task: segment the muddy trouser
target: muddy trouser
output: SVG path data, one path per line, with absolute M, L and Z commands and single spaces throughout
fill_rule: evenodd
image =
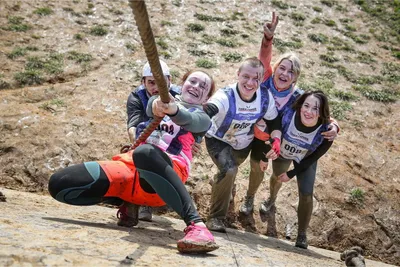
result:
M 230 197 L 238 170 L 239 165 L 243 163 L 249 154 L 251 148 L 251 144 L 247 147 L 241 150 L 234 150 L 229 144 L 214 138 L 205 137 L 205 139 L 208 152 L 213 161 L 218 168 L 218 172 L 214 177 L 214 182 L 212 186 L 210 211 L 209 218 L 216 218 L 223 219 L 226 217 L 229 207 Z
M 315 162 L 302 172 L 297 174 L 296 178 L 298 186 L 299 197 L 298 210 L 298 233 L 305 233 L 308 227 L 311 217 L 313 206 L 313 191 L 316 174 L 317 162 Z M 278 158 L 272 162 L 273 172 L 270 178 L 270 200 L 275 202 L 279 191 L 282 185 L 282 183 L 278 180 L 278 176 L 288 170 L 291 162 L 291 160 L 281 159 L 283 158 Z
M 145 144 L 140 146 L 133 152 L 135 164 L 140 176 L 139 181 L 140 185 L 144 191 L 150 194 L 158 194 L 160 198 L 177 212 L 188 225 L 192 222 L 202 222 L 189 194 L 181 180 L 172 167 L 172 163 L 168 155 L 157 147 Z M 107 176 L 106 172 L 98 162 L 88 162 L 71 166 L 57 172 L 50 177 L 48 189 L 53 198 L 61 202 L 73 205 L 92 205 L 107 201 L 106 195 L 112 182 L 111 178 Z M 111 185 L 118 190 L 118 184 Z M 116 195 L 107 197 L 119 197 Z M 120 188 L 121 191 L 126 188 Z M 129 188 L 128 190 L 134 190 Z
M 263 180 L 264 176 L 264 172 L 260 169 L 259 163 L 262 158 L 265 158 L 265 155 L 260 151 L 264 151 L 263 146 L 266 146 L 265 141 L 259 140 L 261 139 L 254 138 L 251 145 L 250 165 L 249 184 L 247 192 L 247 196 L 254 196 L 256 193 Z M 269 145 L 265 151 L 265 153 L 269 153 L 268 152 L 271 148 Z

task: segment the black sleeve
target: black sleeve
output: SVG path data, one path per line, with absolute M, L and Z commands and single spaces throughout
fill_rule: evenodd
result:
M 261 161 L 268 162 L 268 159 L 264 156 L 271 150 L 271 146 L 266 144 L 265 145 L 265 141 L 263 141 L 255 137 L 254 138 L 252 142 L 251 155 L 251 159 L 258 161 L 263 160 Z
M 299 173 L 300 173 L 308 168 L 311 164 L 315 162 L 327 152 L 331 146 L 333 142 L 324 139 L 323 143 L 311 154 L 305 158 L 299 163 L 293 161 L 294 169 L 287 172 L 288 178 L 292 178 Z
M 127 125 L 128 129 L 131 127 L 137 127 L 137 125 L 145 120 L 145 111 L 142 103 L 137 95 L 133 92 L 129 95 L 126 106 L 128 118 L 127 121 Z
M 216 115 L 219 111 L 218 107 L 214 104 L 210 103 L 207 103 L 203 105 L 203 109 L 206 114 L 211 118 Z
M 281 116 L 278 115 L 275 119 L 271 120 L 265 120 L 263 117 L 263 119 L 267 125 L 267 129 L 269 130 L 269 134 L 270 133 L 275 130 L 277 130 L 281 131 Z

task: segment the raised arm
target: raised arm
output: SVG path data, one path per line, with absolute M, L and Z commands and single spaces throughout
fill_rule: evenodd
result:
M 264 33 L 259 54 L 259 58 L 260 60 L 263 64 L 265 69 L 264 72 L 264 77 L 263 81 L 267 80 L 272 74 L 271 62 L 272 56 L 272 47 L 274 32 L 277 26 L 279 21 L 279 17 L 277 17 L 274 11 L 272 14 L 272 21 L 270 22 L 266 22 L 263 27 L 264 27 Z

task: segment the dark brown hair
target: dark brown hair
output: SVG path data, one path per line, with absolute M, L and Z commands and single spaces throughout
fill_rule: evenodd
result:
M 322 124 L 329 124 L 330 122 L 330 114 L 329 105 L 327 97 L 323 92 L 318 90 L 319 91 L 308 91 L 301 95 L 294 103 L 292 107 L 294 108 L 299 115 L 300 111 L 300 110 L 303 104 L 307 97 L 312 95 L 313 96 L 320 100 L 320 102 L 319 113 Z
M 192 73 L 197 72 L 201 72 L 205 74 L 210 78 L 211 82 L 210 90 L 208 94 L 208 97 L 210 97 L 214 94 L 216 86 L 213 78 L 210 74 L 205 71 L 201 70 L 193 70 L 186 72 L 182 78 L 181 85 L 183 85 L 187 79 Z

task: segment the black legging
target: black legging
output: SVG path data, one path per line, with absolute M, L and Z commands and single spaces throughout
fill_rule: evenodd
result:
M 144 191 L 148 193 L 157 193 L 161 198 L 165 202 L 179 214 L 188 226 L 192 222 L 196 223 L 202 221 L 195 207 L 189 194 L 181 180 L 173 169 L 171 160 L 168 155 L 157 147 L 149 144 L 145 144 L 138 147 L 133 153 L 134 163 L 140 175 L 140 184 Z M 59 171 L 51 176 L 48 189 L 53 198 L 61 202 L 74 205 L 92 205 L 104 202 L 107 198 L 104 197 L 109 187 L 110 183 L 105 173 L 101 167 L 97 162 L 87 162 L 85 163 L 71 166 Z
M 104 171 L 97 162 L 84 162 L 86 163 L 70 166 L 57 172 L 50 177 L 48 189 L 52 197 L 61 202 L 73 205 L 94 205 L 103 202 L 104 196 L 107 193 L 110 183 Z
M 134 151 L 133 156 L 135 165 L 140 174 L 140 178 L 143 178 L 156 192 L 161 198 L 165 202 L 177 212 L 183 219 L 188 226 L 192 222 L 198 223 L 202 221 L 186 188 L 179 177 L 173 169 L 171 160 L 166 153 L 157 147 L 149 144 L 145 144 L 140 146 Z

